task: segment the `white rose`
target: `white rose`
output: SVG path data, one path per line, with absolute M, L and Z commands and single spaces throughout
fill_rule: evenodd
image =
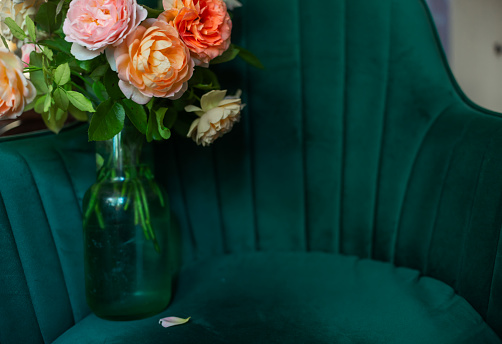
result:
M 23 1 L 19 0 L 1 0 L 0 5 L 0 12 L 1 30 L 2 34 L 7 40 L 14 41 L 14 38 L 11 33 L 9 29 L 4 22 L 7 17 L 9 17 L 15 20 L 16 24 L 21 27 L 23 31 L 27 32 L 26 21 L 26 17 L 29 16 L 33 19 L 37 12 L 39 7 L 46 0 L 27 0 Z
M 7 25 L 4 23 L 5 19 L 9 17 L 14 19 L 15 18 L 14 11 L 14 3 L 10 0 L 1 0 L 0 3 L 0 25 L 1 33 L 7 40 L 12 41 L 13 37 L 11 32 Z
M 194 112 L 198 117 L 192 124 L 189 130 L 187 137 L 191 137 L 198 145 L 208 146 L 219 137 L 231 130 L 235 122 L 240 121 L 240 111 L 245 105 L 241 104 L 240 93 L 240 89 L 235 96 L 226 97 L 226 90 L 219 91 L 215 90 L 207 93 L 201 97 L 201 108 L 191 105 L 185 107 L 185 111 L 190 112 Z

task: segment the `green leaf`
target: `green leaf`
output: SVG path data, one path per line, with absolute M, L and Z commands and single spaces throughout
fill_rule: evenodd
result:
M 37 94 L 45 94 L 49 92 L 49 90 L 44 74 L 42 70 L 36 71 L 30 71 L 30 79 L 33 84 L 37 90 Z M 42 63 L 41 54 L 34 52 L 30 53 L 30 65 L 41 67 Z
M 68 63 L 64 63 L 64 64 L 58 66 L 55 71 L 54 74 L 54 81 L 57 85 L 62 86 L 69 82 L 71 79 L 71 71 Z
M 259 69 L 265 69 L 265 68 L 261 62 L 254 54 L 247 50 L 241 47 L 236 46 L 234 46 L 240 50 L 238 56 L 242 59 L 247 63 Z
M 96 81 L 100 78 L 104 76 L 107 71 L 109 67 L 109 65 L 108 64 L 104 64 L 99 66 L 95 69 L 93 71 L 90 75 L 90 79 L 91 78 Z
M 2 41 L 4 45 L 7 50 L 11 50 L 10 49 L 6 40 L 4 36 L 2 35 L 0 35 Z
M 133 101 L 128 99 L 125 99 L 121 101 L 123 103 L 126 113 L 126 114 L 129 119 L 138 130 L 140 132 L 143 134 L 146 134 L 147 128 L 147 114 L 144 107 L 138 104 Z
M 164 108 L 160 108 L 150 113 L 150 115 L 147 126 L 147 134 L 146 132 L 147 141 L 150 142 L 153 140 L 157 140 L 168 139 L 171 134 L 170 130 L 164 126 L 163 121 L 165 115 L 168 108 Z
M 147 13 L 147 18 L 157 18 L 163 11 L 164 10 L 160 10 L 154 9 L 144 5 L 141 5 L 142 7 L 146 9 L 148 14 Z
M 55 118 L 57 122 L 61 120 L 62 119 L 64 114 L 66 114 L 66 117 L 64 118 L 67 118 L 67 111 L 65 111 L 59 108 L 57 108 L 55 112 Z
M 71 57 L 65 53 L 61 52 L 59 52 L 54 56 L 53 60 L 53 64 L 57 66 L 61 65 L 65 63 L 69 63 L 72 59 L 72 57 Z
M 43 110 L 43 112 L 48 112 L 52 104 L 52 98 L 50 94 L 48 93 L 45 98 Z
M 57 30 L 61 26 L 61 22 L 62 18 L 56 14 L 57 8 L 57 4 L 51 1 L 43 3 L 39 8 L 35 17 L 35 20 L 42 30 L 47 32 L 51 34 Z
M 152 97 L 148 103 L 147 102 L 146 107 L 149 111 L 150 113 L 153 107 L 153 105 L 155 101 L 155 97 Z
M 172 107 L 168 109 L 164 118 L 164 125 L 168 128 L 172 128 L 177 120 L 178 118 L 178 111 L 174 108 Z
M 24 108 L 24 112 L 26 112 L 34 109 L 35 103 L 37 99 L 36 97 L 32 102 L 28 103 Z
M 66 91 L 67 95 L 70 102 L 78 109 L 82 111 L 92 112 L 96 112 L 95 111 L 93 107 L 92 102 L 83 95 L 81 93 L 74 91 Z
M 28 37 L 25 33 L 17 24 L 12 18 L 8 17 L 4 20 L 4 22 L 9 28 L 14 37 L 20 40 L 23 40 L 27 38 Z
M 195 67 L 194 70 L 192 77 L 189 79 L 188 84 L 190 86 L 192 86 L 202 84 L 203 80 L 203 73 L 201 72 L 202 68 L 198 67 Z
M 75 62 L 78 66 L 81 69 L 87 73 L 89 73 L 95 68 L 98 63 L 97 60 L 93 59 L 89 60 L 82 61 L 78 60 L 75 60 Z
M 57 107 L 65 111 L 67 111 L 68 110 L 69 100 L 65 90 L 59 87 L 54 91 L 53 96 L 54 100 Z
M 34 109 L 37 113 L 41 114 L 44 112 L 44 108 L 45 100 L 47 96 L 45 93 L 44 95 L 40 96 L 35 102 Z
M 72 43 L 68 42 L 62 38 L 56 36 L 50 40 L 42 40 L 38 42 L 41 45 L 46 46 L 56 51 L 60 51 L 63 52 L 68 55 L 71 55 L 71 49 Z
M 230 61 L 234 59 L 239 54 L 240 50 L 238 49 L 232 44 L 223 54 L 213 59 L 210 63 L 211 65 L 218 64 Z
M 70 103 L 69 103 L 68 107 L 68 111 L 73 117 L 79 121 L 86 122 L 89 120 L 89 116 L 87 112 L 83 111 L 82 111 L 78 109 Z
M 220 85 L 217 77 L 215 73 L 209 69 L 200 67 L 195 67 L 194 74 L 193 78 L 189 82 L 189 86 L 199 89 L 204 90 L 209 90 L 220 89 Z
M 203 90 L 205 91 L 216 90 L 220 88 L 219 86 L 216 86 L 212 84 L 206 84 L 208 85 L 203 84 L 200 84 L 192 86 L 197 89 Z
M 29 36 L 33 43 L 37 42 L 36 41 L 36 30 L 35 25 L 32 19 L 28 16 L 27 15 L 25 20 L 28 31 Z
M 42 54 L 35 51 L 32 51 L 30 54 L 30 66 L 41 67 L 39 68 L 43 67 Z
M 103 102 L 109 98 L 104 85 L 99 81 L 97 81 L 93 83 L 92 88 L 95 94 L 99 101 Z
M 112 138 L 122 130 L 124 124 L 125 114 L 125 110 L 121 104 L 110 99 L 99 105 L 92 117 L 89 128 L 89 141 L 98 141 L 110 139 Z
M 104 164 L 104 158 L 98 153 L 96 153 L 96 158 L 95 156 L 96 164 L 96 170 L 99 171 Z
M 67 112 L 64 111 L 60 109 L 54 108 L 50 108 L 49 112 L 45 112 L 41 114 L 43 120 L 48 128 L 52 131 L 57 134 L 61 130 L 65 123 L 68 115 Z
M 124 99 L 125 97 L 120 89 L 119 85 L 118 87 L 119 79 L 117 73 L 110 69 L 108 69 L 105 74 L 104 79 L 103 77 L 103 82 L 107 92 L 110 98 L 117 100 Z
M 50 60 L 52 61 L 53 57 L 53 52 L 50 48 L 46 47 L 43 47 L 42 49 L 42 53 Z

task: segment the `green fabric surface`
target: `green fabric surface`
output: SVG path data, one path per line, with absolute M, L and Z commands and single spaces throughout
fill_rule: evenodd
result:
M 158 316 L 138 321 L 120 322 L 106 321 L 90 315 L 56 340 L 53 344 L 130 343 L 341 343 L 424 344 L 501 343 L 500 339 L 483 321 L 476 311 L 449 286 L 428 277 L 420 277 L 420 272 L 405 268 L 396 268 L 390 264 L 324 253 L 250 253 L 222 256 L 187 265 L 182 271 L 175 298 L 168 310 Z M 187 324 L 165 329 L 157 323 L 159 318 L 168 316 L 192 317 Z
M 502 117 L 473 105 L 460 91 L 450 72 L 425 3 L 418 0 L 360 0 L 323 2 L 321 7 L 306 3 L 257 0 L 245 2 L 243 8 L 236 12 L 236 22 L 240 24 L 235 37 L 261 58 L 267 70 L 259 71 L 236 64 L 229 67 L 231 73 L 225 86 L 243 85 L 245 108 L 241 125 L 210 148 L 202 150 L 189 142 L 177 138 L 158 147 L 159 176 L 164 176 L 173 200 L 173 210 L 182 228 L 185 260 L 204 259 L 215 254 L 257 250 L 270 251 L 320 251 L 361 256 L 411 267 L 451 285 L 502 335 L 502 307 L 500 255 L 500 231 L 502 220 L 502 153 Z M 260 18 L 260 26 L 252 18 Z
M 84 294 L 81 205 L 84 192 L 95 178 L 93 145 L 87 143 L 86 128 L 82 126 L 63 131 L 60 135 L 44 135 L 0 142 L 0 179 L 0 251 L 2 256 L 0 271 L 0 343 L 28 343 L 51 342 L 63 332 L 89 313 Z
M 245 106 L 241 123 L 209 148 L 198 147 L 191 141 L 177 137 L 155 146 L 156 176 L 168 189 L 174 222 L 181 238 L 180 288 L 166 314 L 195 317 L 191 325 L 165 330 L 154 321 L 107 323 L 88 315 L 83 288 L 81 205 L 83 194 L 95 179 L 94 146 L 87 142 L 86 126 L 69 128 L 57 136 L 51 134 L 33 135 L 0 141 L 0 344 L 48 343 L 84 333 L 83 341 L 102 336 L 147 336 L 211 342 L 251 333 L 281 342 L 276 333 L 296 339 L 361 341 L 372 333 L 383 343 L 385 335 L 403 338 L 408 328 L 410 343 L 423 334 L 453 340 L 465 332 L 458 322 L 471 329 L 463 341 L 473 343 L 487 331 L 480 318 L 502 337 L 502 133 L 502 117 L 473 105 L 460 91 L 449 70 L 424 0 L 334 0 L 321 2 L 319 6 L 300 1 L 242 0 L 244 7 L 235 11 L 233 41 L 253 51 L 267 68 L 262 72 L 237 61 L 217 67 L 223 84 L 231 94 L 242 87 Z M 214 278 L 222 271 L 237 282 L 223 286 Z M 373 306 L 359 302 L 358 295 L 382 299 Z M 239 299 L 243 289 L 254 287 L 246 299 Z M 378 288 L 368 281 L 380 281 L 386 288 Z M 292 287 L 290 295 L 275 288 Z M 342 254 L 366 259 L 359 262 Z M 329 316 L 345 326 L 333 325 Z M 350 329 L 350 337 L 344 337 L 344 328 Z M 345 305 L 342 299 L 344 293 L 350 296 Z M 451 286 L 458 296 L 439 281 Z M 476 317 L 467 303 L 481 316 Z M 222 307 L 230 313 L 217 313 Z M 270 286 L 264 276 L 275 282 Z

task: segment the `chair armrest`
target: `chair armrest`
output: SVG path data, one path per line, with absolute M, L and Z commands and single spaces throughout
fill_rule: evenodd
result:
M 59 135 L 47 134 L 26 135 L 0 140 L 0 251 L 2 256 L 0 265 L 0 343 L 51 342 L 71 326 L 89 313 L 85 300 L 83 274 L 81 211 L 81 203 L 84 192 L 95 179 L 94 147 L 87 142 L 86 125 L 64 130 Z
M 395 264 L 417 268 L 425 274 L 439 279 L 447 283 L 472 304 L 476 309 L 498 333 L 502 336 L 502 245 L 501 241 L 502 211 L 502 116 L 481 110 L 464 103 L 460 103 L 449 108 L 438 117 L 426 135 L 416 157 L 402 211 L 399 234 L 396 243 Z

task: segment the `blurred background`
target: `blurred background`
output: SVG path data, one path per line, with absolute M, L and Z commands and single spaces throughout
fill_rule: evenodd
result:
M 479 105 L 494 111 L 502 112 L 502 0 L 427 0 L 433 16 L 452 70 L 460 86 L 469 98 Z

